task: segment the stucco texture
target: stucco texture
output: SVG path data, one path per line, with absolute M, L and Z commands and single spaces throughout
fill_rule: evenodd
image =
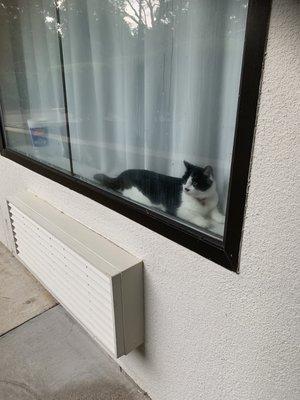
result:
M 155 400 L 295 400 L 300 398 L 297 370 L 299 363 L 296 336 L 296 313 L 297 261 L 296 228 L 298 216 L 296 210 L 296 135 L 299 131 L 299 52 L 299 6 L 297 1 L 274 0 L 273 6 L 258 117 L 240 262 L 240 276 L 231 272 L 83 196 L 79 195 L 4 158 L 0 158 L 1 216 L 0 240 L 10 246 L 10 235 L 6 223 L 5 199 L 18 191 L 29 189 L 52 204 L 144 260 L 145 264 L 145 291 L 146 339 L 144 347 L 122 358 L 119 362 L 127 373 Z

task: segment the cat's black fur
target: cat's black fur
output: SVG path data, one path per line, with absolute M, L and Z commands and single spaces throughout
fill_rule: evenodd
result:
M 203 191 L 203 192 L 210 188 L 212 182 L 210 178 L 212 174 L 212 168 L 209 166 L 203 168 L 196 166 L 184 161 L 186 170 L 182 178 L 173 177 L 146 170 L 136 169 L 127 170 L 121 173 L 118 177 L 114 178 L 109 177 L 103 174 L 95 174 L 94 179 L 100 182 L 105 187 L 122 193 L 125 190 L 134 187 L 138 189 L 145 196 L 150 200 L 153 205 L 162 205 L 169 214 L 176 215 L 176 210 L 181 206 L 183 186 L 187 181 L 189 177 L 191 177 L 193 186 L 198 190 Z

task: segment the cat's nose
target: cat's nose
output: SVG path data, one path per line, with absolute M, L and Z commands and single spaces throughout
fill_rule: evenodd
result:
M 185 191 L 188 192 L 191 190 L 189 188 L 185 188 Z

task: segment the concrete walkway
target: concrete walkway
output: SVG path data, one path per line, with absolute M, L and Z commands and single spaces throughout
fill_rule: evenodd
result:
M 56 300 L 46 291 L 43 287 L 26 269 L 9 251 L 0 241 L 0 335 L 5 333 L 35 316 L 41 313 L 57 304 Z
M 121 372 L 118 366 L 66 311 L 59 305 L 55 305 L 55 301 L 24 267 L 1 245 L 0 250 L 0 299 L 0 325 L 2 333 L 0 337 L 0 400 L 150 400 L 129 378 Z
M 4 335 L 0 339 L 0 400 L 148 400 L 147 396 L 140 391 L 131 380 L 121 372 L 117 364 L 112 360 L 108 356 L 64 310 L 61 306 L 56 306 Z

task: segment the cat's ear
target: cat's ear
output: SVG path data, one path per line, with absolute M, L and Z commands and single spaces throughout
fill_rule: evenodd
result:
M 213 169 L 212 167 L 208 165 L 209 166 L 206 166 L 203 170 L 203 174 L 210 178 L 213 178 L 214 174 L 213 173 Z
M 192 166 L 193 165 L 188 162 L 184 160 L 183 162 L 187 170 L 190 170 Z

